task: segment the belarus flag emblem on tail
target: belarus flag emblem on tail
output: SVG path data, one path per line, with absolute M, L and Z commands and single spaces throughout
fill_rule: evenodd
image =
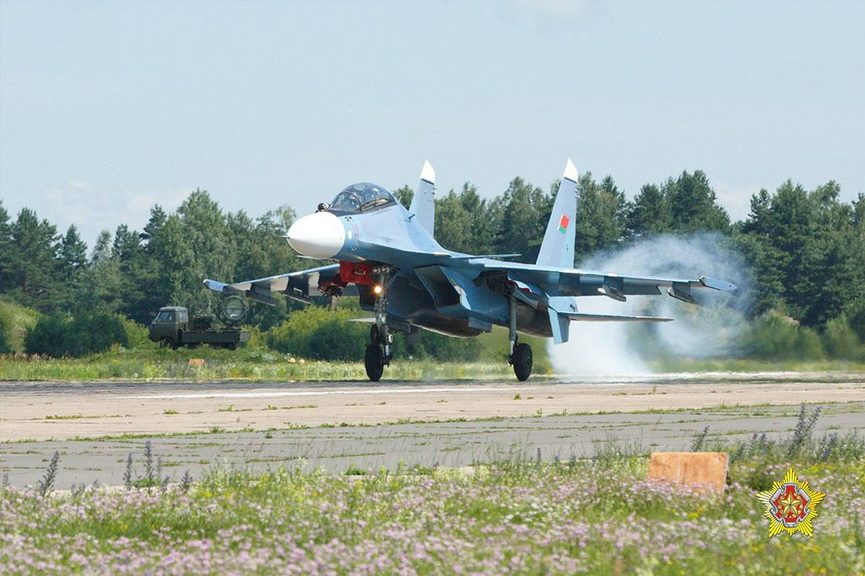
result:
M 570 222 L 570 220 L 567 216 L 563 214 L 560 219 L 558 231 L 563 234 L 566 232 Z

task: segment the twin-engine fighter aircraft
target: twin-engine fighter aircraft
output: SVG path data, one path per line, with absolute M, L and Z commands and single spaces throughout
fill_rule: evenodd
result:
M 336 264 L 254 280 L 229 284 L 205 279 L 207 288 L 222 293 L 243 294 L 256 301 L 274 305 L 273 291 L 307 303 L 314 291 L 331 296 L 358 294 L 362 308 L 375 314 L 365 355 L 365 368 L 370 381 L 379 381 L 390 360 L 394 330 L 418 338 L 420 328 L 456 337 L 473 337 L 498 325 L 508 328 L 510 345 L 508 360 L 520 382 L 529 378 L 532 368 L 532 350 L 528 344 L 518 342 L 518 333 L 553 338 L 556 344 L 568 342 L 570 321 L 637 321 L 666 322 L 670 318 L 585 314 L 578 312 L 577 299 L 582 296 L 604 296 L 622 302 L 629 295 L 659 295 L 664 287 L 671 297 L 693 304 L 692 289 L 736 290 L 735 285 L 703 276 L 696 280 L 630 277 L 574 269 L 575 217 L 579 198 L 577 170 L 569 159 L 535 265 L 493 260 L 515 254 L 478 256 L 448 251 L 433 238 L 435 170 L 425 161 L 410 208 L 406 210 L 384 187 L 369 183 L 354 184 L 342 190 L 330 204 L 320 204 L 316 213 L 300 218 L 290 227 L 286 239 L 297 252 L 310 258 L 336 260 Z

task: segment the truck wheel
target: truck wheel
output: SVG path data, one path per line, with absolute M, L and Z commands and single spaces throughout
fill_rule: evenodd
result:
M 225 346 L 230 350 L 236 350 L 238 347 L 238 343 L 232 342 L 233 343 L 229 343 Z
M 165 338 L 160 339 L 159 344 L 161 348 L 170 348 L 174 349 L 173 344 L 171 339 L 167 337 L 163 337 Z

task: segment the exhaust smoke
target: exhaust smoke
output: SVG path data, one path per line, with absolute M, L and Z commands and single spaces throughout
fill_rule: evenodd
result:
M 600 375 L 604 376 L 646 374 L 652 371 L 648 362 L 660 354 L 680 358 L 703 358 L 735 353 L 735 346 L 744 324 L 743 316 L 749 305 L 750 271 L 740 255 L 728 247 L 723 236 L 715 233 L 702 233 L 686 236 L 661 236 L 641 241 L 622 250 L 598 253 L 589 257 L 580 268 L 585 270 L 611 272 L 620 275 L 695 279 L 703 275 L 732 282 L 740 289 L 732 294 L 706 289 L 692 291 L 700 306 L 689 305 L 667 296 L 630 296 L 625 304 L 600 295 L 578 299 L 580 312 L 622 315 L 648 315 L 674 318 L 674 322 L 645 324 L 639 323 L 619 323 L 571 322 L 569 341 L 561 345 L 547 344 L 554 370 L 559 374 Z

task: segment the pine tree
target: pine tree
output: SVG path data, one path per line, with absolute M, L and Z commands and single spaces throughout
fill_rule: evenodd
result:
M 15 299 L 22 304 L 46 312 L 53 311 L 61 297 L 59 284 L 55 274 L 56 270 L 57 236 L 56 227 L 43 220 L 39 220 L 35 212 L 25 207 L 19 214 L 17 219 L 11 226 L 11 235 L 12 249 L 8 266 L 12 287 L 11 291 Z

